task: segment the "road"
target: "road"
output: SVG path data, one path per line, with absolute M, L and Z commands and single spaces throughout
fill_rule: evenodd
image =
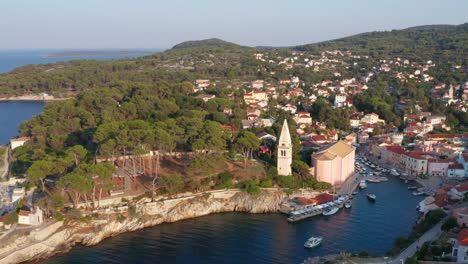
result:
M 446 216 L 444 219 L 443 219 L 436 225 L 429 230 L 424 233 L 419 239 L 414 242 L 404 250 L 396 257 L 389 263 L 394 264 L 404 263 L 406 259 L 411 257 L 416 253 L 417 249 L 421 247 L 424 243 L 424 242 L 431 241 L 437 238 L 441 231 L 441 227 L 447 218 Z
M 8 159 L 9 153 L 9 149 L 10 148 L 6 147 L 5 154 L 3 158 L 3 165 L 0 169 L 0 179 L 5 178 L 6 174 L 7 176 L 9 165 Z

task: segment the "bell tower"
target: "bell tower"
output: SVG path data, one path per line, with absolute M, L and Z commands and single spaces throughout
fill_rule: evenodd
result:
M 292 175 L 292 171 L 291 167 L 292 161 L 292 142 L 286 118 L 283 124 L 281 133 L 278 144 L 277 161 L 277 167 L 278 175 L 287 176 Z

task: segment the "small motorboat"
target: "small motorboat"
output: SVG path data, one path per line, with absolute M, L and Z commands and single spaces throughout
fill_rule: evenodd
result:
M 351 194 L 356 195 L 358 194 L 358 191 L 355 191 Z
M 404 183 L 407 184 L 410 182 L 407 180 L 405 180 Z
M 406 189 L 411 190 L 415 190 L 418 188 L 415 186 L 410 186 Z
M 321 244 L 321 243 L 323 239 L 322 237 L 311 237 L 305 242 L 304 247 L 309 248 L 313 248 Z
M 336 213 L 337 211 L 338 213 L 339 207 L 332 207 L 332 208 L 323 212 L 322 214 L 326 216 L 332 215 Z
M 359 184 L 359 186 L 362 190 L 363 189 L 367 187 L 366 180 L 361 180 Z
M 346 201 L 344 206 L 346 207 L 344 208 L 349 208 L 347 209 L 351 208 L 352 204 L 352 201 L 350 200 L 348 200 Z
M 422 191 L 416 191 L 412 193 L 412 195 L 417 196 L 423 195 L 426 193 Z
M 372 193 L 367 193 L 367 195 L 366 195 L 369 200 L 374 201 L 376 200 L 376 195 Z

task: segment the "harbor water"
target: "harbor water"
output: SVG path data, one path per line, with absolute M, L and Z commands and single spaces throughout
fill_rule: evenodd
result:
M 201 263 L 300 263 L 308 257 L 346 252 L 357 253 L 365 249 L 372 255 L 382 255 L 390 250 L 396 238 L 400 236 L 407 236 L 416 220 L 417 214 L 415 208 L 422 197 L 413 196 L 407 188 L 408 185 L 393 177 L 389 177 L 389 181 L 380 183 L 368 183 L 368 187 L 357 194 L 350 209 L 343 208 L 333 216 L 316 216 L 294 223 L 287 222 L 285 215 L 275 214 L 262 214 L 258 215 L 235 213 L 218 214 L 161 225 L 107 239 L 100 244 L 92 247 L 77 246 L 68 253 L 42 262 L 47 264 L 73 263 Z M 311 236 L 323 236 L 322 245 L 312 249 L 303 248 L 303 244 Z M 376 194 L 377 198 L 376 202 L 370 202 L 366 196 L 367 191 Z

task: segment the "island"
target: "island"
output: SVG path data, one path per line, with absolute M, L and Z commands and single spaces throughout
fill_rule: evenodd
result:
M 4 179 L 1 197 L 9 197 L 0 209 L 0 263 L 13 263 L 38 260 L 68 251 L 74 244 L 94 245 L 108 237 L 156 225 L 221 212 L 284 213 L 284 220 L 292 223 L 320 215 L 331 218 L 351 207 L 360 187 L 363 193 L 371 184 L 382 185 L 397 181 L 401 186 L 407 183 L 406 199 L 414 198 L 414 229 L 401 237 L 390 237 L 396 242 L 388 251 L 385 261 L 400 263 L 400 259 L 418 258 L 423 246 L 432 252 L 447 248 L 448 238 L 457 240 L 450 257 L 462 257 L 468 233 L 464 221 L 468 171 L 468 133 L 466 56 L 468 24 L 453 26 L 426 26 L 386 32 L 372 32 L 326 42 L 290 47 L 247 47 L 217 39 L 181 43 L 166 51 L 139 58 L 104 61 L 82 60 L 42 65 L 28 65 L 0 75 L 0 97 L 7 98 L 42 95 L 69 98 L 47 104 L 43 112 L 20 125 L 20 137 L 11 139 L 9 146 L 1 150 Z M 368 257 L 369 253 L 363 248 L 361 252 L 339 252 L 332 258 Z M 371 204 L 379 204 L 380 196 L 369 192 L 361 195 Z M 71 56 L 85 53 L 64 53 L 57 56 Z M 443 229 L 445 236 L 437 237 Z

